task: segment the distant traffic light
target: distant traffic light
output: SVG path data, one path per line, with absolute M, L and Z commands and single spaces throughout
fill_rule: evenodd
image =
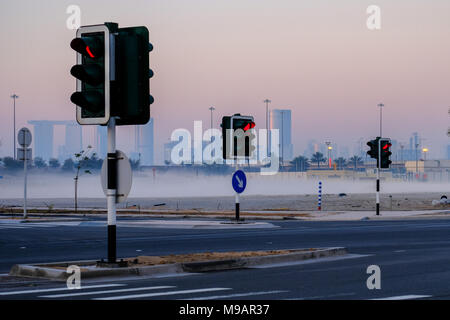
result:
M 77 32 L 77 37 L 71 41 L 70 45 L 77 53 L 77 64 L 71 68 L 70 73 L 77 79 L 76 84 L 76 91 L 71 96 L 71 101 L 77 105 L 77 121 L 81 124 L 105 124 L 109 121 L 110 111 L 110 34 L 113 30 L 108 27 L 117 28 L 117 24 L 111 24 L 109 25 L 101 25 L 80 27 Z
M 146 124 L 150 118 L 150 105 L 154 100 L 150 93 L 149 80 L 153 75 L 153 71 L 149 69 L 149 53 L 154 48 L 149 42 L 149 33 L 147 27 L 140 27 L 118 28 L 118 23 L 105 23 L 104 25 L 86 26 L 80 27 L 77 32 L 77 37 L 71 41 L 71 48 L 77 52 L 77 65 L 73 66 L 70 72 L 77 80 L 76 92 L 71 95 L 71 101 L 77 105 L 77 121 L 81 124 L 107 124 L 111 115 L 116 118 L 116 125 L 127 125 Z
M 381 160 L 380 167 L 383 168 L 389 168 L 392 162 L 390 159 L 391 154 L 392 156 L 392 151 L 391 153 L 390 148 L 392 145 L 388 139 L 382 139 L 381 138 L 380 143 L 381 157 L 380 155 Z
M 377 161 L 377 168 L 378 166 L 378 155 L 379 143 L 380 137 L 375 138 L 377 139 L 371 140 L 366 144 L 370 147 L 370 149 L 367 153 L 370 157 L 376 159 Z
M 242 116 L 239 114 L 234 114 L 236 115 L 223 117 L 221 127 L 222 127 L 223 149 L 223 159 L 248 159 L 252 158 L 255 151 L 255 147 L 253 142 L 256 137 L 253 130 L 256 125 L 252 116 Z

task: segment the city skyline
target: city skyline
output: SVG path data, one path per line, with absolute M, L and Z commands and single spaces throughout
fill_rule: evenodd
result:
M 149 62 L 156 75 L 151 79 L 151 91 L 155 99 L 150 115 L 155 119 L 155 161 L 161 161 L 163 146 L 172 131 L 178 128 L 192 129 L 194 119 L 209 124 L 209 107 L 214 104 L 213 125 L 217 129 L 221 117 L 238 112 L 253 115 L 258 128 L 265 128 L 265 99 L 270 98 L 270 110 L 290 106 L 292 113 L 292 140 L 294 156 L 302 154 L 311 138 L 320 142 L 329 139 L 340 145 L 351 145 L 363 137 L 376 137 L 378 130 L 378 103 L 384 103 L 384 135 L 406 143 L 413 132 L 420 132 L 430 150 L 429 158 L 446 157 L 449 98 L 445 84 L 450 80 L 449 56 L 450 46 L 441 40 L 447 38 L 450 25 L 445 13 L 450 11 L 450 4 L 437 1 L 431 8 L 426 1 L 378 2 L 382 13 L 382 28 L 373 32 L 366 27 L 367 4 L 347 1 L 342 4 L 319 2 L 305 4 L 290 0 L 281 5 L 271 1 L 210 1 L 193 1 L 188 5 L 181 0 L 168 5 L 161 1 L 152 2 L 134 1 L 135 6 L 113 3 L 103 10 L 107 2 L 80 1 L 81 24 L 92 24 L 117 20 L 122 26 L 141 24 L 149 28 L 154 49 Z M 76 84 L 68 72 L 75 59 L 68 45 L 76 32 L 66 27 L 68 1 L 37 3 L 28 1 L 1 4 L 1 35 L 9 45 L 9 50 L 2 52 L 0 82 L 0 140 L 0 156 L 10 155 L 12 151 L 12 127 L 13 111 L 11 94 L 16 93 L 21 97 L 16 101 L 17 131 L 30 120 L 75 119 L 75 107 L 68 99 Z M 132 141 L 134 128 L 119 128 L 119 141 Z M 56 143 L 63 143 L 62 139 L 57 134 Z M 88 133 L 84 139 L 95 140 Z

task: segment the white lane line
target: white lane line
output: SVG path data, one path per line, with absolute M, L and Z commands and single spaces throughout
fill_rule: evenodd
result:
M 313 296 L 307 297 L 293 298 L 285 299 L 288 300 L 306 300 L 323 299 L 328 299 L 333 297 L 337 297 L 350 296 L 355 295 L 355 293 L 341 293 L 337 294 L 320 296 Z
M 134 295 L 116 296 L 100 298 L 93 299 L 96 300 L 118 300 L 129 299 L 142 298 L 160 296 L 172 295 L 183 294 L 195 293 L 204 292 L 218 291 L 227 290 L 231 290 L 231 288 L 202 288 L 204 289 L 182 290 L 176 291 L 160 292 L 156 293 L 140 294 Z
M 50 295 L 38 296 L 41 298 L 55 298 L 72 297 L 76 296 L 95 295 L 102 294 L 117 293 L 135 291 L 155 290 L 159 289 L 163 289 L 174 288 L 174 286 L 155 286 L 151 287 L 146 287 L 132 288 L 126 289 L 106 290 L 100 291 L 84 292 L 70 293 L 64 294 Z
M 236 294 L 224 295 L 201 297 L 189 298 L 189 300 L 213 300 L 227 298 L 241 297 L 248 296 L 262 295 L 289 292 L 285 290 L 275 290 L 273 291 L 268 291 L 252 292 Z
M 67 287 L 61 288 L 42 289 L 30 290 L 17 291 L 5 292 L 0 292 L 0 296 L 14 295 L 21 294 L 29 294 L 33 293 L 50 292 L 62 291 L 71 290 L 78 290 L 89 289 L 106 287 L 110 287 L 125 286 L 125 284 L 107 284 L 103 285 L 99 285 L 83 286 L 79 289 L 68 289 Z
M 397 296 L 381 298 L 371 299 L 372 300 L 401 300 L 418 299 L 432 297 L 429 295 L 404 295 L 402 296 Z

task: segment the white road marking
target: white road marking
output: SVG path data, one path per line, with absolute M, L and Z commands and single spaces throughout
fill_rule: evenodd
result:
M 54 292 L 58 291 L 75 290 L 79 290 L 96 288 L 109 287 L 125 286 L 125 284 L 106 284 L 104 285 L 99 285 L 83 286 L 79 289 L 68 289 L 67 287 L 61 288 L 40 289 L 30 290 L 17 291 L 5 292 L 0 292 L 0 296 L 14 295 L 23 294 L 39 293 L 44 292 Z
M 117 293 L 135 291 L 153 290 L 162 289 L 174 288 L 174 286 L 154 286 L 152 287 L 142 287 L 125 289 L 107 290 L 99 291 L 83 292 L 69 293 L 65 294 L 49 295 L 40 296 L 38 297 L 47 298 L 55 298 L 72 297 L 76 296 L 95 295 L 102 294 Z
M 241 297 L 248 296 L 261 295 L 279 293 L 289 292 L 285 290 L 276 290 L 274 291 L 268 291 L 252 292 L 236 294 L 224 295 L 211 296 L 203 297 L 189 298 L 189 300 L 213 300 L 226 298 Z
M 418 299 L 430 297 L 432 296 L 428 295 L 404 295 L 402 296 L 397 296 L 381 298 L 371 299 L 372 300 L 405 300 L 414 299 Z
M 160 292 L 156 293 L 140 294 L 134 295 L 116 296 L 100 298 L 96 298 L 95 300 L 118 300 L 129 299 L 142 298 L 160 296 L 172 295 L 183 294 L 196 293 L 205 292 L 218 291 L 227 290 L 231 290 L 231 288 L 202 288 L 204 289 L 182 290 L 176 291 Z
M 354 293 L 341 293 L 337 294 L 330 295 L 318 296 L 305 297 L 295 298 L 290 298 L 285 300 L 306 300 L 321 299 L 325 299 L 329 298 L 334 297 L 351 296 L 356 294 Z

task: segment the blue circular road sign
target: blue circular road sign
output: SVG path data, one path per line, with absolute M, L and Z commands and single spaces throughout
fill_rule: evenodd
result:
M 238 170 L 233 174 L 232 179 L 232 184 L 233 188 L 237 193 L 241 193 L 245 190 L 247 181 L 246 182 L 246 177 L 245 173 L 241 170 Z

